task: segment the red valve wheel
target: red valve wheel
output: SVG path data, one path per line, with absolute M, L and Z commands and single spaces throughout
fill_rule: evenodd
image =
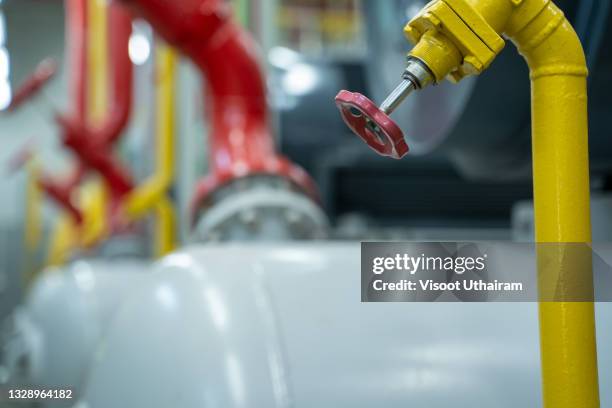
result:
M 381 155 L 391 157 L 396 159 L 400 159 L 408 153 L 409 148 L 406 142 L 402 131 L 387 114 L 383 112 L 368 98 L 360 94 L 343 90 L 336 96 L 335 100 L 338 107 L 346 124 L 374 150 Z

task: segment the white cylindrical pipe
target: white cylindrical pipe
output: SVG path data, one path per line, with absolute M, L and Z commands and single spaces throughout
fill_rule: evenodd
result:
M 296 245 L 237 245 L 197 247 L 170 256 L 160 263 L 152 279 L 122 307 L 93 366 L 83 402 L 88 408 L 157 407 L 351 407 L 460 407 L 491 406 L 500 407 L 537 406 L 540 402 L 540 374 L 536 304 L 457 304 L 428 303 L 364 304 L 360 303 L 360 244 L 324 244 Z M 603 307 L 601 318 L 610 320 L 612 309 Z M 612 378 L 609 368 L 602 368 L 602 381 Z M 601 349 L 601 358 L 610 360 L 610 350 Z M 612 336 L 609 330 L 599 334 L 609 340 Z
M 46 388 L 72 388 L 75 397 L 80 396 L 90 364 L 111 320 L 124 298 L 135 290 L 145 277 L 151 263 L 137 260 L 106 261 L 102 260 L 83 260 L 77 261 L 65 268 L 45 271 L 33 285 L 24 303 L 12 317 L 12 323 L 6 326 L 7 332 L 3 333 L 5 354 L 2 363 L 8 373 L 10 383 Z

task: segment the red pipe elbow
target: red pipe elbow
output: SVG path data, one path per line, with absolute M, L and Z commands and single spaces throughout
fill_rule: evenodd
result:
M 146 19 L 165 40 L 180 50 L 192 60 L 200 70 L 206 83 L 205 92 L 208 107 L 206 114 L 211 123 L 210 142 L 211 174 L 200 183 L 196 192 L 195 205 L 199 206 L 219 187 L 237 178 L 258 174 L 268 174 L 281 176 L 290 180 L 313 198 L 317 197 L 316 187 L 304 171 L 276 153 L 273 136 L 269 122 L 265 82 L 257 60 L 255 43 L 232 19 L 230 6 L 223 0 L 186 0 L 180 1 L 154 0 L 121 0 L 139 15 Z
M 128 171 L 114 158 L 109 146 L 101 145 L 91 138 L 87 129 L 81 127 L 80 124 L 62 116 L 58 116 L 57 121 L 64 130 L 64 136 L 63 143 L 78 155 L 79 160 L 87 167 L 95 170 L 101 174 L 107 183 L 114 198 L 118 198 L 123 197 L 133 189 L 133 183 Z

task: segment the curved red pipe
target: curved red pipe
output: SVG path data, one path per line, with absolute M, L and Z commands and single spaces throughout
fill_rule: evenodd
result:
M 109 186 L 113 197 L 120 198 L 133 189 L 133 183 L 128 172 L 112 154 L 112 146 L 121 135 L 127 125 L 131 111 L 132 99 L 133 77 L 132 64 L 129 55 L 129 41 L 132 29 L 132 18 L 125 8 L 115 2 L 109 6 L 109 70 L 112 75 L 111 80 L 112 90 L 108 109 L 109 113 L 103 120 L 101 125 L 95 127 L 89 126 L 83 112 L 79 112 L 74 116 L 58 116 L 58 122 L 64 130 L 63 141 L 65 146 L 71 149 L 81 161 L 80 165 L 95 170 L 102 175 Z
M 81 121 L 86 121 L 87 105 L 87 54 L 88 50 L 87 25 L 87 0 L 65 0 L 65 10 L 66 30 L 65 39 L 69 78 L 69 99 L 73 105 L 71 116 Z M 38 182 L 39 187 L 60 207 L 70 214 L 74 221 L 81 225 L 83 218 L 82 212 L 74 204 L 72 198 L 73 193 L 85 174 L 85 167 L 83 163 L 79 162 L 73 172 L 63 181 L 59 181 L 48 176 L 42 176 Z
M 318 196 L 314 184 L 304 171 L 276 153 L 268 115 L 265 81 L 257 60 L 255 42 L 232 20 L 230 7 L 225 0 L 185 0 L 179 1 L 157 0 L 122 0 L 138 15 L 146 19 L 165 40 L 188 56 L 200 70 L 206 83 L 205 90 L 208 108 L 206 114 L 211 123 L 210 148 L 211 175 L 200 183 L 196 192 L 196 205 L 201 205 L 217 188 L 234 179 L 256 174 L 273 174 L 287 178 L 313 197 Z
M 87 65 L 88 49 L 87 26 L 87 0 L 66 0 L 66 40 L 69 70 L 71 77 L 69 96 L 74 105 L 69 116 L 57 118 L 64 129 L 64 144 L 77 154 L 79 161 L 74 171 L 66 180 L 61 182 L 47 177 L 40 178 L 39 184 L 46 194 L 69 213 L 79 224 L 83 218 L 80 211 L 72 202 L 72 194 L 85 175 L 87 168 L 95 169 L 106 179 L 114 198 L 122 196 L 131 190 L 133 186 L 129 174 L 112 156 L 111 147 L 117 140 L 126 126 L 130 116 L 132 101 L 133 73 L 128 50 L 132 27 L 131 17 L 125 8 L 115 3 L 109 7 L 109 70 L 113 87 L 108 109 L 109 113 L 100 126 L 93 128 L 87 127 Z
M 91 138 L 87 129 L 80 126 L 80 124 L 66 117 L 58 116 L 57 120 L 64 130 L 64 145 L 69 148 L 77 154 L 80 161 L 87 167 L 95 170 L 101 174 L 110 188 L 111 193 L 114 198 L 121 198 L 133 189 L 133 183 L 127 170 L 113 155 L 110 146 L 101 145 Z

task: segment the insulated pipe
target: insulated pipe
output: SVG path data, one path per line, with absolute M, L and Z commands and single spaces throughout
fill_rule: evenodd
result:
M 549 0 L 438 0 L 428 4 L 424 10 L 407 25 L 406 34 L 417 43 L 408 57 L 426 64 L 435 82 L 450 76 L 455 81 L 468 75 L 479 73 L 486 69 L 503 46 L 502 34 L 514 42 L 530 68 L 532 95 L 532 131 L 536 240 L 538 244 L 540 293 L 546 300 L 540 303 L 540 327 L 544 406 L 550 408 L 599 407 L 599 401 L 594 309 L 593 302 L 550 302 L 550 278 L 559 294 L 575 293 L 573 274 L 577 268 L 581 274 L 579 283 L 592 287 L 592 269 L 590 255 L 581 258 L 582 264 L 569 264 L 567 258 L 572 256 L 570 246 L 558 244 L 591 243 L 587 108 L 587 68 L 582 46 L 574 30 L 559 8 Z M 365 112 L 376 108 L 355 99 L 350 100 L 340 94 L 340 108 L 346 109 L 345 104 L 356 104 Z M 546 250 L 550 262 L 546 264 L 542 256 Z M 553 243 L 553 249 L 543 249 L 548 243 Z
M 179 2 L 159 0 L 121 0 L 139 15 L 146 19 L 165 40 L 188 56 L 201 71 L 206 84 L 204 93 L 207 97 L 207 116 L 211 121 L 210 148 L 211 175 L 200 183 L 196 192 L 195 207 L 199 206 L 218 188 L 234 179 L 257 174 L 268 174 L 281 176 L 291 181 L 312 197 L 316 197 L 316 188 L 306 173 L 276 153 L 268 116 L 265 85 L 254 51 L 255 45 L 250 38 L 232 19 L 230 6 L 224 0 L 186 0 Z

